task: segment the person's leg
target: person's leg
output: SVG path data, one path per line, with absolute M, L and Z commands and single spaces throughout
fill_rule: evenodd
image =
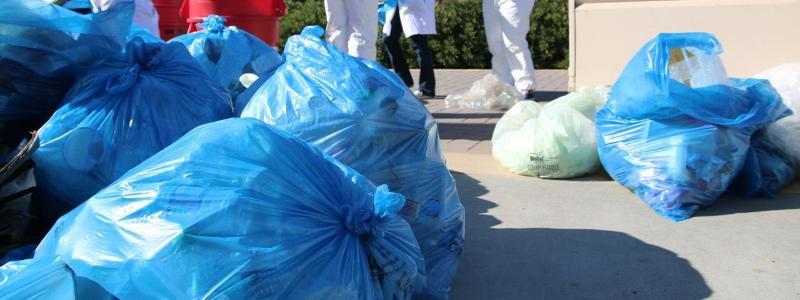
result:
M 534 5 L 534 0 L 499 0 L 499 12 L 503 16 L 501 23 L 503 34 L 503 41 L 507 51 L 506 59 L 515 83 L 515 87 L 524 94 L 527 91 L 536 89 L 535 72 L 531 54 L 528 45 L 526 38 L 530 28 L 530 15 Z
M 501 24 L 501 17 L 497 3 L 500 0 L 483 0 L 483 13 L 485 32 L 487 43 L 492 56 L 491 63 L 493 73 L 497 75 L 502 81 L 510 85 L 514 86 L 514 80 L 512 76 L 507 62 L 506 55 L 507 50 L 503 40 L 503 34 Z
M 377 0 L 349 0 L 351 4 L 347 6 L 348 22 L 348 31 L 350 35 L 348 39 L 348 46 L 350 55 L 371 60 L 376 60 L 376 48 L 377 30 L 378 26 L 377 21 Z
M 426 96 L 435 96 L 435 87 L 436 83 L 435 80 L 434 67 L 435 65 L 433 52 L 429 45 L 426 35 L 414 35 L 410 37 L 411 45 L 415 53 L 420 68 L 419 89 L 422 94 Z
M 389 35 L 383 37 L 384 46 L 386 53 L 390 60 L 393 69 L 405 83 L 409 87 L 413 86 L 413 79 L 410 73 L 406 58 L 400 44 L 399 40 L 402 33 L 402 25 L 398 15 L 400 10 L 396 10 L 392 18 L 389 22 L 391 22 L 391 31 Z
M 345 9 L 345 5 L 348 0 L 325 0 L 324 3 L 326 14 L 326 19 L 327 23 L 326 28 L 326 39 L 327 41 L 343 51 L 348 52 L 348 48 L 347 41 L 349 37 L 347 22 L 348 24 L 347 13 Z

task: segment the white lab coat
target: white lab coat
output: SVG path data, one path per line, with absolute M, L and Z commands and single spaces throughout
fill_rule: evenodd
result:
M 386 21 L 383 29 L 383 33 L 388 36 L 391 32 L 391 21 L 399 7 L 399 15 L 404 35 L 408 37 L 419 34 L 428 35 L 436 34 L 435 19 L 435 6 L 436 0 L 398 0 L 398 6 L 394 8 L 389 9 L 386 14 Z
M 135 10 L 132 22 L 144 28 L 156 37 L 160 37 L 160 34 L 158 26 L 159 15 L 151 0 L 135 0 Z M 102 11 L 106 10 L 119 0 L 91 0 L 94 11 Z
M 483 0 L 483 14 L 487 41 L 492 57 L 492 70 L 505 82 L 516 87 L 523 95 L 527 90 L 536 89 L 535 71 L 531 55 L 526 38 L 530 28 L 530 15 L 534 5 L 534 0 Z
M 377 0 L 324 0 L 327 21 L 326 32 L 326 38 L 328 42 L 352 56 L 359 57 L 371 60 L 376 60 L 377 20 Z

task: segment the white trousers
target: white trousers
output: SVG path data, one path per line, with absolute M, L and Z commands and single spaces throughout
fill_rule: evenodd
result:
M 528 45 L 526 38 L 530 28 L 530 16 L 535 0 L 483 0 L 483 14 L 486 36 L 489 48 L 492 55 L 492 70 L 505 82 L 516 87 L 519 91 L 524 92 L 530 89 L 536 89 L 535 71 Z
M 372 60 L 376 60 L 376 45 L 378 24 L 377 17 L 377 0 L 325 0 L 326 17 L 327 21 L 326 34 L 327 41 L 352 56 L 359 57 Z

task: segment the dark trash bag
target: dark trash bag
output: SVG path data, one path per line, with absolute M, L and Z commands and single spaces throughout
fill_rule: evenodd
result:
M 757 130 L 791 113 L 768 81 L 751 79 L 741 80 L 728 78 L 718 56 L 723 50 L 714 35 L 703 33 L 677 33 L 673 34 L 661 34 L 646 44 L 631 60 L 614 86 L 604 107 L 597 113 L 596 124 L 600 159 L 607 172 L 616 180 L 633 191 L 658 213 L 673 220 L 683 220 L 692 216 L 699 208 L 711 205 L 729 186 L 748 160 L 751 136 Z
M 260 76 L 267 76 L 281 64 L 282 58 L 273 48 L 251 34 L 232 26 L 228 27 L 224 26 L 226 19 L 216 15 L 209 15 L 198 26 L 204 28 L 202 30 L 173 38 L 170 42 L 177 42 L 185 45 L 194 58 L 202 65 L 209 74 L 223 85 L 234 99 L 247 88 L 239 81 L 243 74 L 250 74 Z
M 36 167 L 35 174 L 40 188 L 51 202 L 42 206 L 50 208 L 72 209 L 115 180 L 130 169 L 173 142 L 196 126 L 232 116 L 232 106 L 228 95 L 191 57 L 183 46 L 176 44 L 148 44 L 139 39 L 133 39 L 127 46 L 125 57 L 96 66 L 76 83 L 66 96 L 65 101 L 39 132 L 40 146 L 33 156 Z M 57 211 L 57 215 L 67 211 Z
M 56 109 L 76 78 L 87 70 L 91 65 L 120 52 L 124 44 L 130 25 L 119 20 L 130 19 L 133 13 L 133 2 L 120 1 L 113 9 L 96 15 L 84 16 L 62 7 L 41 1 L 21 0 L 2 0 L 0 4 L 0 153 L 14 147 L 33 130 L 38 129 Z
M 767 129 L 761 129 L 753 135 L 750 142 L 751 146 L 747 154 L 746 160 L 741 171 L 736 178 L 728 191 L 731 195 L 746 197 L 761 196 L 770 198 L 774 198 L 779 190 L 783 187 L 792 182 L 795 177 L 795 171 L 796 159 L 787 150 L 780 141 L 773 140 L 765 131 Z
M 458 198 L 455 182 L 448 170 L 440 150 L 437 126 L 432 116 L 406 86 L 392 73 L 376 63 L 352 57 L 320 39 L 324 31 L 319 26 L 305 27 L 302 34 L 289 38 L 284 48 L 284 63 L 253 94 L 240 116 L 255 118 L 290 132 L 359 172 L 377 184 L 387 184 L 391 190 L 401 193 L 407 198 L 402 214 L 411 225 L 426 261 L 426 270 L 420 270 L 426 279 L 424 288 L 418 288 L 417 297 L 447 298 L 463 246 L 464 226 L 464 210 Z
M 404 202 L 403 196 L 388 191 L 385 185 L 376 187 L 363 176 L 287 133 L 253 119 L 228 119 L 199 127 L 127 173 L 120 179 L 59 220 L 37 249 L 34 259 L 12 263 L 1 269 L 0 295 L 21 290 L 39 290 L 45 295 L 58 295 L 60 283 L 41 279 L 63 276 L 64 266 L 73 272 L 75 282 L 82 278 L 100 286 L 85 299 L 101 299 L 104 290 L 121 299 L 411 299 L 418 266 L 422 268 L 422 256 L 407 222 L 397 215 Z M 76 289 L 84 288 L 84 283 L 76 282 Z

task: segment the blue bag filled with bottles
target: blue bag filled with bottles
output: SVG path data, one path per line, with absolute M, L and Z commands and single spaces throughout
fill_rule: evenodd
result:
M 232 118 L 198 127 L 133 169 L 57 222 L 39 246 L 33 259 L 11 263 L 4 275 L 11 283 L 0 283 L 0 295 L 19 290 L 41 290 L 45 298 L 61 294 L 44 287 L 59 283 L 40 280 L 48 272 L 57 277 L 65 265 L 74 275 L 76 289 L 86 289 L 86 281 L 100 286 L 84 299 L 104 298 L 104 293 L 125 299 L 411 299 L 418 268 L 423 267 L 422 255 L 407 222 L 397 215 L 404 202 L 403 196 L 389 191 L 385 185 L 377 187 L 360 174 L 297 138 L 257 120 L 245 118 Z
M 766 80 L 728 78 L 719 56 L 722 51 L 721 45 L 713 35 L 706 33 L 661 34 L 646 44 L 631 60 L 614 86 L 604 107 L 597 113 L 596 124 L 600 159 L 607 172 L 616 180 L 633 191 L 658 213 L 673 220 L 683 220 L 689 218 L 700 208 L 711 205 L 730 185 L 748 159 L 751 137 L 755 131 L 791 113 L 777 93 Z
M 95 67 L 78 81 L 65 97 L 64 103 L 39 131 L 40 146 L 33 155 L 37 183 L 50 202 L 46 205 L 56 216 L 78 205 L 115 180 L 124 173 L 199 125 L 231 117 L 233 112 L 230 98 L 221 86 L 207 75 L 181 44 L 148 44 L 137 38 L 127 44 L 126 53 Z
M 185 45 L 194 58 L 202 65 L 209 74 L 223 85 L 234 99 L 259 77 L 268 76 L 282 63 L 282 58 L 273 48 L 254 36 L 234 26 L 225 27 L 225 18 L 215 15 L 209 15 L 198 25 L 202 30 L 173 38 L 170 42 L 177 42 Z
M 410 223 L 424 255 L 426 264 L 420 276 L 426 278 L 425 286 L 417 289 L 418 297 L 447 298 L 463 244 L 464 224 L 464 210 L 458 198 L 454 179 L 449 172 L 439 147 L 437 125 L 425 107 L 397 77 L 377 63 L 352 57 L 320 39 L 324 32 L 319 26 L 308 26 L 300 35 L 289 38 L 284 48 L 284 62 L 263 85 L 251 87 L 255 92 L 241 113 L 241 117 L 252 117 L 288 131 L 358 171 L 377 184 L 387 184 L 391 190 L 403 194 L 407 200 L 401 215 Z
M 19 0 L 2 0 L 0 4 L 0 154 L 14 147 L 33 130 L 38 129 L 56 109 L 76 78 L 85 72 L 92 65 L 105 58 L 113 56 L 120 52 L 125 43 L 125 37 L 129 30 L 130 24 L 119 20 L 132 19 L 133 9 L 133 2 L 121 1 L 111 10 L 99 14 L 86 16 L 74 12 L 60 6 L 41 1 Z

